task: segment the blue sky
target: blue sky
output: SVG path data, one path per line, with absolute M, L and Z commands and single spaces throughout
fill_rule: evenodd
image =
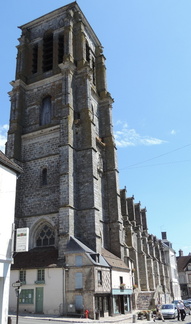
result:
M 191 0 L 167 0 L 78 0 L 77 2 L 103 45 L 106 59 L 108 90 L 114 99 L 113 110 L 113 122 L 117 148 L 120 188 L 126 187 L 128 196 L 134 195 L 136 202 L 141 202 L 141 208 L 146 207 L 149 232 L 161 239 L 161 232 L 166 231 L 168 239 L 171 241 L 176 252 L 181 248 L 186 256 L 191 250 L 190 228 L 191 222 L 190 212 L 191 174 L 191 138 L 190 134 L 191 106 Z M 16 53 L 16 48 L 20 34 L 19 26 L 69 3 L 64 0 L 35 0 L 31 1 L 19 0 L 8 0 L 2 3 L 0 12 L 1 40 L 0 60 L 1 64 L 0 85 L 0 103 L 1 107 L 0 122 L 0 146 L 3 150 L 9 118 L 10 104 L 7 92 L 11 90 L 9 82 L 15 79 Z

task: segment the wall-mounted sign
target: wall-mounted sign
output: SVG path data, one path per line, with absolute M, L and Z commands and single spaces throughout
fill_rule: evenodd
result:
M 18 228 L 16 231 L 16 252 L 23 252 L 28 251 L 29 234 L 29 228 Z

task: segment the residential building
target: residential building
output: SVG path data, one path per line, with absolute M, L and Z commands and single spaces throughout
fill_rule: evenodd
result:
M 181 295 L 182 299 L 186 299 L 191 298 L 191 256 L 190 252 L 189 255 L 185 256 L 183 255 L 183 251 L 181 250 L 179 250 L 179 255 L 177 258 L 177 263 L 179 279 L 180 287 L 181 291 Z
M 2 151 L 0 151 L 0 198 L 1 206 L 0 229 L 0 324 L 7 324 L 8 318 L 9 287 L 10 283 L 10 269 L 12 261 L 13 248 L 14 226 L 15 202 L 16 188 L 16 184 L 18 175 L 22 172 L 21 168 L 12 161 L 8 159 Z M 16 294 L 15 297 L 16 300 Z
M 178 274 L 178 269 L 176 259 L 176 253 L 174 249 L 172 247 L 172 243 L 168 241 L 166 232 L 162 232 L 162 240 L 161 240 L 163 247 L 165 262 L 169 267 L 170 287 L 170 294 L 174 301 L 175 300 L 180 300 L 181 298 L 181 293 Z

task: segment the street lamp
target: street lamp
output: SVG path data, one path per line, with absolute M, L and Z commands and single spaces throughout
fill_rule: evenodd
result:
M 17 299 L 17 311 L 16 320 L 16 324 L 18 324 L 18 320 L 19 308 L 19 295 L 21 291 L 22 282 L 20 282 L 19 280 L 12 284 L 12 285 L 15 289 L 15 291 Z

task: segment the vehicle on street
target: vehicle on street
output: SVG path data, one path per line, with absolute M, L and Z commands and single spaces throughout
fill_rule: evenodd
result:
M 174 319 L 178 316 L 178 312 L 175 304 L 173 303 L 169 304 L 164 304 L 162 305 L 160 310 L 165 320 L 165 318 L 172 319 L 170 318 Z

